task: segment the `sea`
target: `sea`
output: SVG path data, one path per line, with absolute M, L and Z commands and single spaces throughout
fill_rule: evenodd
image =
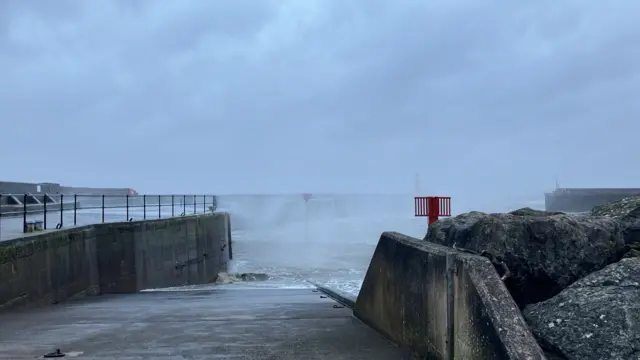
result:
M 229 273 L 253 273 L 266 274 L 269 280 L 245 282 L 241 281 L 224 284 L 201 285 L 190 287 L 199 290 L 213 287 L 311 288 L 318 284 L 353 298 L 356 298 L 381 233 L 385 231 L 395 231 L 420 239 L 425 236 L 427 229 L 427 218 L 415 217 L 413 196 L 404 194 L 311 194 L 310 198 L 297 194 L 276 195 L 228 195 L 218 197 L 218 210 L 230 213 L 233 244 L 233 256 Z M 539 203 L 529 204 L 523 206 L 540 207 Z M 180 287 L 174 290 L 184 291 L 190 288 Z

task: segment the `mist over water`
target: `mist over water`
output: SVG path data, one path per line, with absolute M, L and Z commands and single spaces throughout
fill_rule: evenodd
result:
M 230 212 L 233 244 L 233 258 L 229 271 L 235 273 L 266 273 L 269 277 L 269 281 L 238 282 L 220 285 L 204 285 L 159 289 L 181 291 L 214 287 L 233 288 L 254 287 L 285 288 L 310 288 L 314 282 L 354 297 L 357 296 L 380 235 L 383 231 L 395 231 L 421 239 L 427 232 L 427 218 L 415 217 L 413 195 L 316 194 L 305 204 L 302 194 L 286 195 L 224 195 L 218 197 L 218 211 Z M 509 211 L 524 207 L 544 209 L 544 199 L 530 200 L 514 199 L 510 203 L 495 209 L 473 209 L 481 211 Z M 456 211 L 455 202 L 451 213 L 455 216 L 462 211 Z
M 426 231 L 426 218 L 414 218 L 412 195 L 344 195 L 340 194 L 314 195 L 306 204 L 301 194 L 291 195 L 262 195 L 220 196 L 218 209 L 231 213 L 234 260 L 232 264 L 232 272 L 252 272 L 267 273 L 271 279 L 266 282 L 251 283 L 251 286 L 284 287 L 309 287 L 308 279 L 352 295 L 356 296 L 380 235 L 384 231 L 398 231 L 421 239 Z

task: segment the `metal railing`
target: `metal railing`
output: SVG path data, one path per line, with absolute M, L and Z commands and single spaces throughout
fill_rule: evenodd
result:
M 15 237 L 19 234 L 31 231 L 35 222 L 35 231 L 51 229 L 53 221 L 56 229 L 72 226 L 85 225 L 97 223 L 154 219 L 203 213 L 215 211 L 217 207 L 217 199 L 215 195 L 115 195 L 105 194 L 93 195 L 35 194 L 0 194 L 0 240 L 9 237 Z

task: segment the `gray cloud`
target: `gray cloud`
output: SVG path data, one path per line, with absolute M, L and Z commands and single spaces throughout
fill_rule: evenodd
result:
M 640 27 L 636 19 L 640 4 L 632 1 L 595 2 L 546 0 L 533 2 L 459 0 L 455 1 L 329 1 L 77 1 L 31 2 L 6 0 L 0 4 L 0 127 L 3 140 L 2 178 L 101 186 L 131 186 L 151 192 L 286 192 L 306 191 L 411 192 L 414 173 L 420 172 L 425 192 L 453 195 L 460 207 L 499 207 L 522 198 L 537 196 L 553 185 L 556 174 L 565 186 L 634 186 L 640 174 L 633 165 L 638 155 L 634 145 L 640 125 L 639 114 Z

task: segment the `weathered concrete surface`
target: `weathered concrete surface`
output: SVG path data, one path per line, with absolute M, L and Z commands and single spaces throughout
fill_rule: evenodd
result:
M 227 270 L 229 234 L 228 229 L 228 214 L 223 213 L 143 221 L 99 224 L 57 231 L 45 232 L 0 243 L 0 309 L 21 305 L 39 303 L 56 303 L 70 297 L 91 294 L 122 293 L 139 291 L 144 289 L 192 284 L 200 284 L 214 281 L 218 273 Z
M 416 239 L 397 233 L 384 232 L 381 236 L 355 305 L 354 314 L 397 344 L 414 352 L 427 359 L 448 359 L 481 360 L 496 359 L 538 360 L 546 358 L 529 330 L 519 310 L 492 265 L 486 258 L 462 253 L 452 249 Z
M 47 307 L 11 314 L 0 314 L 0 359 L 14 360 L 33 359 L 59 348 L 68 354 L 66 358 L 88 360 L 108 359 L 119 360 L 182 360 L 239 359 L 306 360 L 322 359 L 343 360 L 392 360 L 411 359 L 406 354 L 354 317 L 348 308 L 334 308 L 335 302 L 311 290 L 257 289 L 253 290 L 215 290 L 168 292 L 149 292 L 121 295 L 109 295 L 66 302 L 55 307 Z

